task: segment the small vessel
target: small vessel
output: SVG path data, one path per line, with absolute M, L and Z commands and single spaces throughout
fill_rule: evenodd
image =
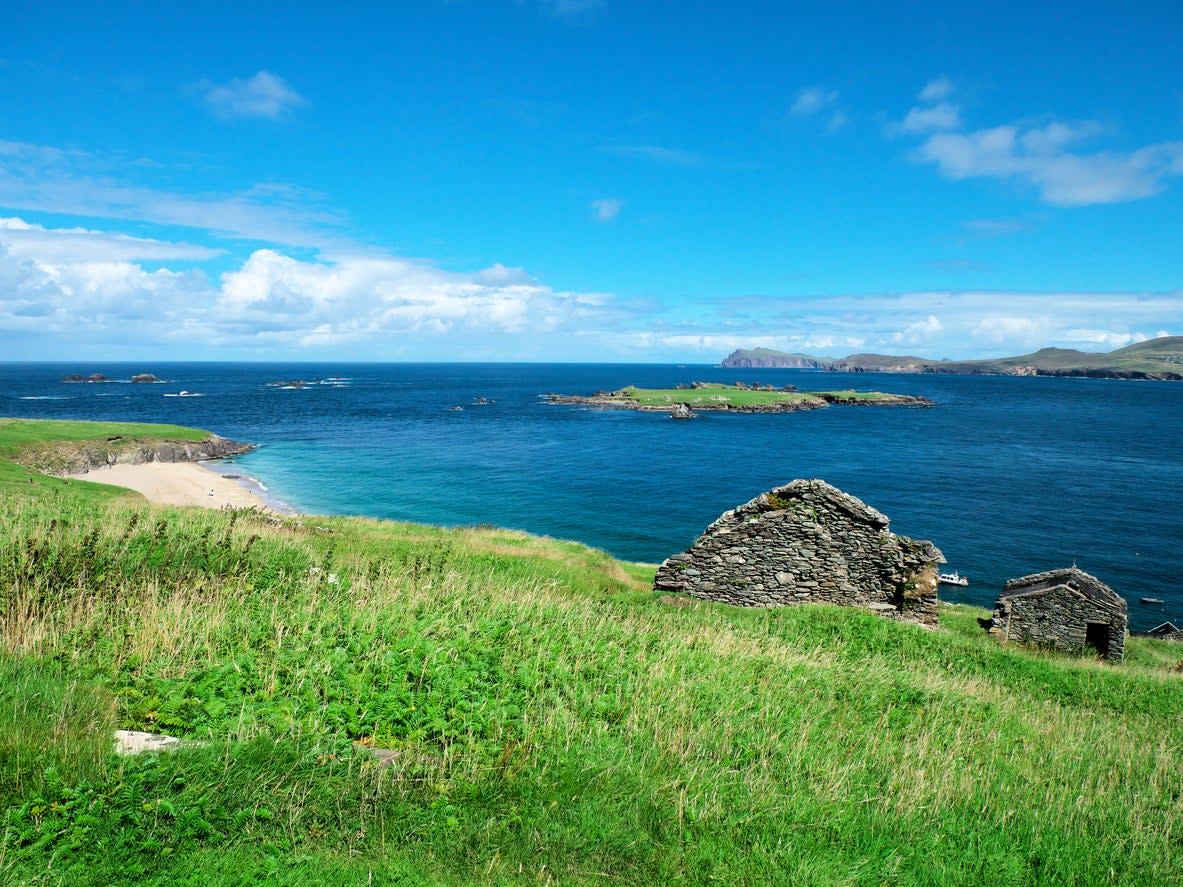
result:
M 1142 597 L 1139 599 L 1141 604 L 1160 604 L 1164 603 L 1163 599 L 1154 597 Z
M 944 584 L 963 586 L 969 586 L 969 578 L 961 575 L 955 571 L 948 573 L 942 573 L 938 574 L 939 583 Z

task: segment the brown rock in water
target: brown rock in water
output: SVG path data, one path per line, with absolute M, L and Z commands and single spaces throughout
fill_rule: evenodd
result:
M 158 377 L 150 373 L 143 373 L 141 374 L 137 374 L 132 376 L 130 381 L 134 383 L 154 383 L 159 381 Z

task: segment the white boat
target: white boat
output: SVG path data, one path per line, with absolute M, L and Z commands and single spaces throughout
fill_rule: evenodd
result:
M 938 574 L 938 579 L 940 583 L 945 584 L 961 586 L 969 586 L 969 580 L 967 576 L 962 576 L 955 571 L 950 573 L 942 573 Z

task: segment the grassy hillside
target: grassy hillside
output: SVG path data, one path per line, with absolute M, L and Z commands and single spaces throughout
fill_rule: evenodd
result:
M 86 448 L 115 453 L 144 444 L 162 441 L 199 442 L 210 436 L 208 432 L 181 426 L 158 424 L 0 418 L 0 493 L 18 493 L 23 496 L 39 496 L 69 491 L 76 498 L 111 499 L 138 495 L 119 488 L 72 479 L 62 479 L 42 474 L 37 468 L 51 469 L 64 461 L 64 455 Z
M 0 884 L 811 884 L 1168 884 L 1183 878 L 1183 687 L 1179 646 L 1131 638 L 1122 666 L 1000 647 L 978 627 L 976 609 L 947 606 L 939 633 L 829 606 L 750 611 L 705 604 L 676 605 L 649 592 L 654 567 L 623 563 L 583 546 L 488 527 L 453 530 L 344 518 L 278 518 L 79 497 L 72 486 L 34 497 L 0 489 Z M 109 731 L 118 726 L 167 732 L 206 743 L 169 754 L 123 759 L 110 757 Z M 368 747 L 391 749 L 393 765 L 380 767 Z

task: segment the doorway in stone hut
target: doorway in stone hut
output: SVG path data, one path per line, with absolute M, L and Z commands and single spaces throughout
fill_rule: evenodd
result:
M 1085 646 L 1104 656 L 1109 652 L 1110 628 L 1109 623 L 1088 622 L 1086 628 Z

